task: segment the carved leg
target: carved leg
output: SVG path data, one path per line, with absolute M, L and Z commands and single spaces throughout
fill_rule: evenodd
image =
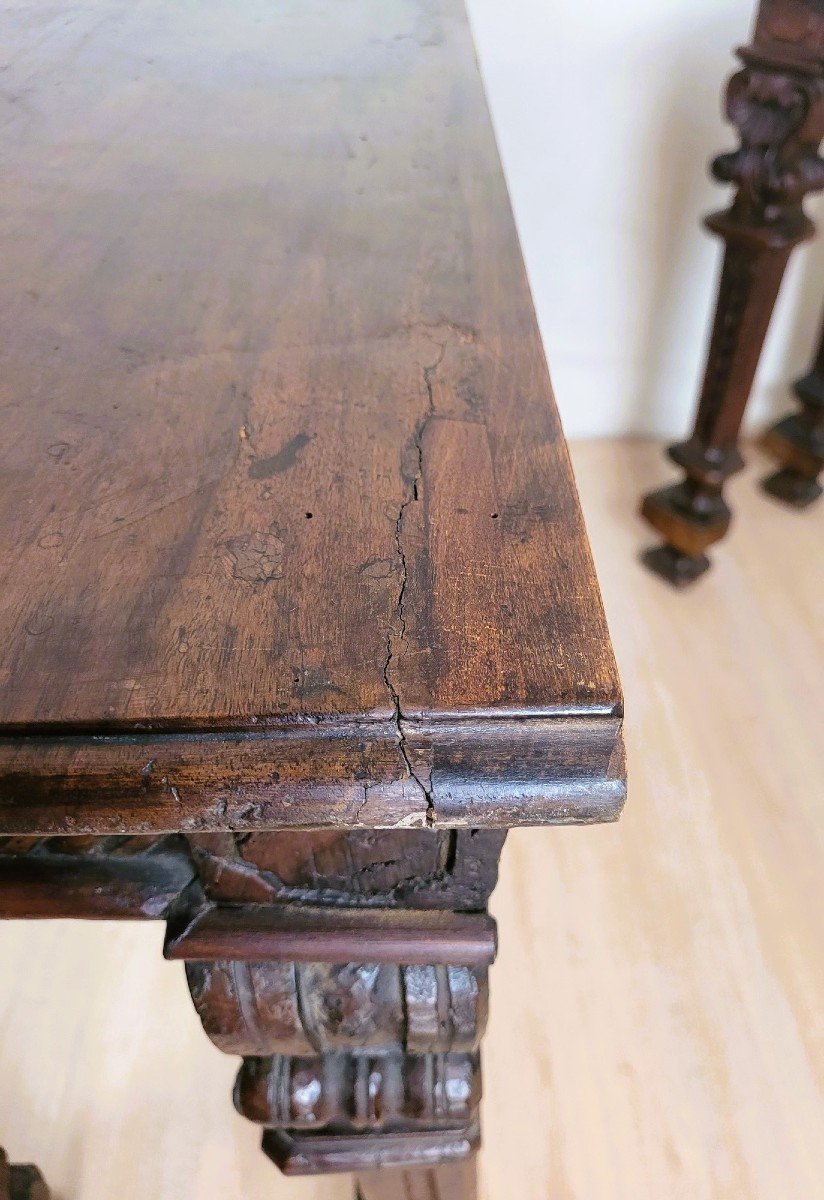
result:
M 487 966 L 494 955 L 493 925 L 484 910 L 495 881 L 503 833 L 411 831 L 402 832 L 269 834 L 240 838 L 224 835 L 190 839 L 201 885 L 188 893 L 186 909 L 170 918 L 166 955 L 185 960 L 190 991 L 207 1034 L 220 1049 L 243 1057 L 233 1097 L 238 1111 L 263 1127 L 263 1149 L 285 1173 L 371 1172 L 378 1168 L 407 1168 L 412 1187 L 435 1186 L 436 1181 L 459 1176 L 433 1174 L 434 1169 L 470 1158 L 478 1144 L 481 1077 L 478 1049 L 487 1014 Z M 360 1189 L 370 1196 L 383 1195 L 368 1173 Z M 405 1176 L 391 1169 L 379 1188 L 391 1187 Z M 454 1200 L 471 1200 L 466 1187 Z
M 4 1151 L 0 1148 L 0 1200 L 49 1200 L 49 1192 L 39 1171 L 31 1164 L 10 1166 Z
M 477 1200 L 476 1161 L 474 1157 L 463 1162 L 425 1170 L 413 1171 L 382 1171 L 372 1172 L 359 1176 L 357 1183 L 357 1200 Z
M 764 446 L 782 465 L 782 469 L 764 481 L 763 486 L 773 496 L 799 509 L 806 507 L 821 495 L 822 489 L 818 477 L 824 465 L 824 321 L 822 327 L 817 355 L 810 372 L 795 383 L 794 390 L 802 406 L 802 411 L 788 416 L 776 424 L 764 437 Z
M 665 539 L 665 545 L 645 553 L 645 563 L 677 587 L 693 581 L 711 565 L 704 551 L 726 533 L 732 516 L 723 496 L 724 481 L 744 464 L 736 442 L 777 294 L 793 247 L 813 234 L 815 228 L 801 209 L 805 194 L 824 187 L 824 163 L 817 153 L 824 131 L 824 14 L 819 0 L 761 0 L 753 45 L 737 52 L 745 67 L 729 80 L 726 113 L 741 135 L 741 149 L 715 159 L 712 170 L 718 180 L 735 184 L 738 189 L 730 209 L 711 215 L 705 222 L 726 244 L 718 301 L 696 421 L 691 439 L 669 449 L 670 458 L 686 472 L 685 480 L 644 497 L 641 513 Z

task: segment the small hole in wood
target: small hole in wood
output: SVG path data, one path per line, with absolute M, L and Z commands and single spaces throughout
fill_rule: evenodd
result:
M 491 518 L 494 519 L 498 519 L 498 515 L 500 515 L 496 512 L 495 512 L 491 514 Z
M 308 519 L 312 519 L 313 515 L 312 512 L 306 512 L 304 516 Z

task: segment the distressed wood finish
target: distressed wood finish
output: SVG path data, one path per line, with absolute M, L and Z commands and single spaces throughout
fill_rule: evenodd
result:
M 402 745 L 393 722 L 316 722 L 257 733 L 31 736 L 0 739 L 0 830 L 22 834 L 107 834 L 183 830 L 188 832 L 292 827 L 297 829 L 456 826 L 588 823 L 616 819 L 625 800 L 625 772 L 620 717 L 592 716 L 585 710 L 575 717 L 519 716 L 501 720 L 472 717 L 439 721 L 401 722 Z
M 470 1159 L 479 1142 L 480 1058 L 496 929 L 486 910 L 507 828 L 615 820 L 625 796 L 620 687 L 469 33 L 460 0 L 323 0 L 319 5 L 98 0 L 39 8 L 0 2 L 7 96 L 20 96 L 3 126 L 0 438 L 0 595 L 0 915 L 165 919 L 167 956 L 183 960 L 195 1008 L 212 1042 L 241 1060 L 234 1102 L 262 1131 L 264 1151 L 287 1173 L 388 1170 L 383 1183 L 363 1174 L 364 1195 L 456 1184 L 453 1200 L 474 1196 L 473 1170 L 442 1174 L 442 1165 Z
M 405 831 L 368 836 L 356 833 L 329 835 L 258 834 L 242 839 L 213 835 L 194 843 L 201 890 L 190 888 L 181 899 L 181 921 L 171 914 L 167 956 L 185 959 L 191 995 L 208 1036 L 223 1050 L 244 1057 L 235 1088 L 235 1106 L 241 1114 L 264 1127 L 263 1150 L 286 1174 L 309 1174 L 377 1167 L 424 1167 L 465 1158 L 478 1147 L 481 1077 L 478 1050 L 488 1011 L 487 967 L 494 955 L 493 923 L 483 913 L 465 911 L 467 878 L 473 878 L 473 905 L 484 909 L 497 877 L 497 861 L 503 839 L 492 832 Z M 395 890 L 413 869 L 425 906 L 410 907 L 410 895 Z M 275 898 L 287 879 L 300 891 L 291 901 Z
M 0 838 L 0 918 L 162 919 L 187 886 L 196 878 L 196 871 L 183 838 L 173 835 L 167 837 L 53 838 Z
M 715 158 L 711 171 L 720 182 L 735 184 L 736 194 L 729 209 L 710 215 L 705 224 L 725 242 L 725 254 L 703 384 L 692 438 L 669 449 L 670 458 L 686 473 L 686 480 L 646 495 L 642 505 L 642 515 L 663 536 L 665 544 L 644 554 L 646 564 L 678 588 L 694 581 L 711 566 L 705 550 L 726 534 L 732 517 L 722 492 L 726 479 L 743 466 L 737 439 L 764 341 L 786 267 L 794 247 L 814 234 L 814 226 L 802 209 L 805 196 L 824 187 L 824 162 L 817 151 L 824 135 L 824 8 L 820 0 L 761 0 L 751 45 L 737 52 L 744 66 L 728 82 L 725 112 L 740 134 L 741 148 Z M 811 441 L 805 425 L 796 418 L 788 434 L 786 425 L 776 439 L 783 447 L 782 461 L 790 465 L 791 442 Z M 802 451 L 796 446 L 794 465 Z M 806 472 L 810 472 L 808 448 Z
M 474 824 L 604 819 L 620 809 L 620 693 L 601 605 L 467 24 L 459 0 L 351 0 L 312 8 L 215 3 L 207 13 L 154 0 L 93 0 L 64 21 L 57 5 L 33 27 L 29 6 L 2 9 L 8 89 L 26 86 L 26 108 L 11 108 L 4 138 L 0 377 L 6 503 L 0 525 L 0 734 L 0 829 L 53 833 L 463 822 L 471 797 Z

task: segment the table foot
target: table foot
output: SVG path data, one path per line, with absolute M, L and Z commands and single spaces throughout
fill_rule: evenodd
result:
M 668 545 L 647 549 L 640 557 L 644 565 L 678 589 L 685 587 L 692 583 L 707 571 L 711 565 L 710 559 L 704 554 L 693 556 L 684 554 Z
M 822 493 L 822 487 L 816 480 L 812 480 L 786 467 L 762 481 L 762 489 L 772 496 L 791 507 L 802 510 L 808 507 L 818 499 Z
M 50 1193 L 39 1170 L 31 1164 L 17 1165 L 10 1165 L 4 1151 L 0 1148 L 0 1200 L 50 1200 Z

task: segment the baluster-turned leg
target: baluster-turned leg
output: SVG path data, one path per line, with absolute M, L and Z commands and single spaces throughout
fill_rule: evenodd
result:
M 782 468 L 764 481 L 763 486 L 772 495 L 797 508 L 805 508 L 821 495 L 822 489 L 818 477 L 824 465 L 824 321 L 822 327 L 817 356 L 810 372 L 795 383 L 794 389 L 803 409 L 784 418 L 768 431 L 763 440 L 764 447 L 782 464 Z
M 49 1192 L 39 1171 L 31 1164 L 10 1166 L 4 1150 L 0 1149 L 0 1200 L 49 1200 Z
M 184 960 L 191 994 L 207 1034 L 220 1049 L 243 1057 L 233 1096 L 239 1112 L 262 1127 L 264 1152 L 287 1174 L 349 1172 L 363 1177 L 360 1187 L 365 1200 L 389 1199 L 395 1186 L 408 1186 L 403 1200 L 441 1196 L 437 1188 L 461 1184 L 448 1200 L 473 1200 L 473 1172 L 446 1169 L 470 1161 L 479 1143 L 480 1045 L 488 1014 L 487 967 L 494 956 L 494 924 L 484 910 L 495 881 L 503 834 L 493 831 L 398 831 L 216 835 L 190 839 L 200 881 L 169 921 L 166 956 Z
M 778 292 L 793 247 L 813 234 L 815 228 L 801 209 L 806 193 L 824 187 L 824 162 L 817 152 L 824 132 L 824 11 L 819 0 L 761 0 L 753 45 L 738 52 L 744 66 L 728 84 L 726 113 L 742 137 L 740 150 L 715 159 L 712 169 L 716 179 L 737 185 L 731 208 L 711 215 L 705 222 L 726 244 L 717 306 L 695 426 L 690 440 L 669 448 L 670 458 L 685 471 L 686 480 L 647 495 L 641 513 L 664 538 L 665 544 L 644 554 L 646 564 L 677 587 L 693 581 L 711 565 L 704 551 L 726 533 L 732 516 L 723 496 L 724 481 L 743 465 L 736 441 Z

